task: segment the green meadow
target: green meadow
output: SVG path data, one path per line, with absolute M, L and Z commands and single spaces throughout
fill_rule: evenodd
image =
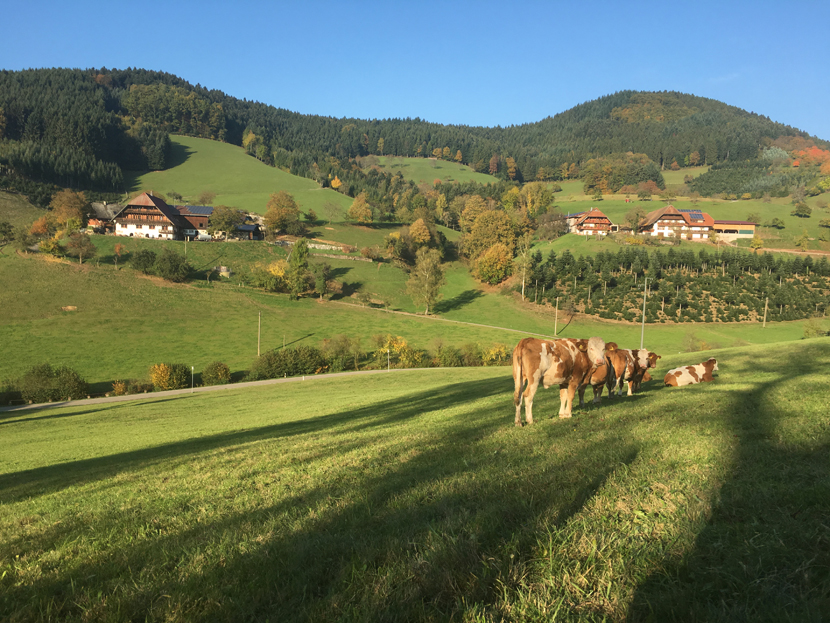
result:
M 29 225 L 37 219 L 46 214 L 45 210 L 35 207 L 23 196 L 6 192 L 0 192 L 0 220 L 9 221 L 14 227 L 25 227 Z
M 415 348 L 433 349 L 437 339 L 456 347 L 466 343 L 514 345 L 525 334 L 553 335 L 554 325 L 562 338 L 599 335 L 626 348 L 640 347 L 640 325 L 578 317 L 568 320 L 562 312 L 556 318 L 554 307 L 528 304 L 481 287 L 458 262 L 450 265 L 435 317 L 416 316 L 412 302 L 405 292 L 406 273 L 391 265 L 328 259 L 344 291 L 328 303 L 309 298 L 289 302 L 287 295 L 271 294 L 240 285 L 234 278 L 197 279 L 187 284 L 174 284 L 138 274 L 123 259 L 117 271 L 106 249 L 114 237 L 94 237 L 103 248 L 98 259 L 81 264 L 67 260 L 53 260 L 34 255 L 23 257 L 6 248 L 0 252 L 0 283 L 4 283 L 4 306 L 0 334 L 5 356 L 0 364 L 0 379 L 14 378 L 41 361 L 74 367 L 100 392 L 109 391 L 112 379 L 145 378 L 150 365 L 170 360 L 194 366 L 198 374 L 211 361 L 224 361 L 236 372 L 247 370 L 257 353 L 257 325 L 262 313 L 262 350 L 289 345 L 320 345 L 323 339 L 341 334 L 361 338 L 364 351 L 372 349 L 371 336 L 389 333 L 405 337 Z M 803 322 L 769 323 L 765 329 L 756 323 L 646 325 L 645 346 L 659 353 L 682 352 L 691 335 L 713 348 L 797 340 L 803 336 Z M 255 243 L 190 243 L 187 257 L 200 272 L 219 263 L 244 271 L 241 261 L 246 245 L 265 262 L 281 256 L 282 250 Z M 154 244 L 150 241 L 124 239 L 124 244 L 138 248 Z M 360 304 L 351 294 L 365 292 L 374 305 Z M 183 252 L 183 242 L 155 242 L 157 251 L 165 244 Z M 378 306 L 409 313 L 389 313 Z M 69 305 L 78 309 L 63 312 Z
M 826 338 L 775 346 L 750 346 L 718 352 L 720 371 L 714 383 L 676 389 L 650 381 L 637 395 L 576 409 L 572 420 L 551 417 L 558 409 L 558 392 L 539 390 L 534 427 L 513 427 L 512 379 L 508 368 L 403 371 L 360 377 L 317 377 L 301 382 L 125 402 L 0 413 L 4 444 L 0 460 L 0 619 L 8 621 L 621 621 L 821 621 L 826 617 L 830 587 L 830 477 L 826 465 L 830 444 Z M 702 354 L 665 356 L 655 377 L 672 366 L 700 361 Z
M 324 205 L 329 201 L 339 205 L 345 212 L 351 204 L 352 199 L 331 189 L 323 189 L 314 181 L 293 175 L 265 164 L 246 154 L 241 147 L 210 140 L 184 136 L 171 136 L 173 151 L 173 164 L 168 170 L 142 173 L 125 173 L 125 182 L 129 193 L 151 189 L 165 194 L 174 191 L 182 195 L 187 203 L 195 203 L 200 193 L 208 190 L 217 194 L 212 205 L 228 205 L 256 213 L 264 214 L 270 194 L 283 190 L 292 194 L 303 211 L 312 209 L 322 217 Z
M 483 184 L 493 183 L 496 179 L 489 175 L 476 172 L 468 166 L 459 163 L 431 158 L 411 158 L 395 156 L 378 156 L 376 165 L 382 170 L 392 173 L 401 173 L 405 179 L 411 180 L 419 184 L 433 185 L 434 180 L 438 179 L 445 183 L 450 182 L 464 182 L 471 181 Z

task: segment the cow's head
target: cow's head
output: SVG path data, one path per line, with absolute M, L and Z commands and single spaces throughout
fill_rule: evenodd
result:
M 604 363 L 607 350 L 616 350 L 617 346 L 613 343 L 606 344 L 602 338 L 597 337 L 593 337 L 588 340 L 581 340 L 578 345 L 579 350 L 585 352 L 588 357 L 590 362 L 593 367 L 598 367 Z
M 714 358 L 710 358 L 706 363 L 712 366 L 712 371 L 717 371 L 719 370 L 717 360 Z
M 662 357 L 656 354 L 657 353 L 649 352 L 648 355 L 648 363 L 647 367 L 650 368 L 656 368 L 657 362 L 657 360 L 661 358 Z

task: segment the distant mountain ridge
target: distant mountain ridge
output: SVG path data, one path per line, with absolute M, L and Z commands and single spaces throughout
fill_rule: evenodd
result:
M 505 180 L 558 179 L 563 166 L 622 152 L 644 153 L 659 167 L 688 164 L 689 157 L 703 165 L 756 159 L 764 146 L 783 136 L 799 137 L 826 149 L 830 144 L 795 128 L 718 101 L 683 93 L 622 91 L 593 100 L 534 123 L 492 128 L 430 123 L 419 119 L 370 120 L 306 115 L 210 90 L 168 73 L 129 68 L 125 69 L 44 69 L 0 72 L 0 163 L 26 178 L 68 186 L 115 191 L 121 182 L 121 169 L 164 169 L 167 165 L 170 132 L 221 140 L 241 146 L 262 161 L 325 184 L 331 171 L 338 175 L 350 158 L 375 154 L 403 156 L 435 156 L 456 160 Z

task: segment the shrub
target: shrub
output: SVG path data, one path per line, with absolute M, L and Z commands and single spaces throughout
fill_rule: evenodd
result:
M 495 366 L 508 365 L 512 360 L 512 353 L 506 345 L 498 343 L 483 351 L 482 356 L 482 362 L 484 366 Z
M 18 387 L 19 383 L 15 380 L 8 380 L 0 382 L 0 405 L 11 404 L 13 401 L 22 399 L 21 393 Z
M 131 379 L 127 380 L 116 380 L 112 382 L 113 392 L 116 396 L 137 394 L 151 392 L 154 388 L 153 384 L 149 382 Z
M 186 388 L 191 384 L 191 371 L 190 367 L 184 364 L 175 364 L 164 363 L 151 366 L 149 372 L 151 381 L 154 387 L 157 391 L 161 391 Z
M 156 274 L 164 279 L 175 282 L 182 282 L 186 280 L 192 269 L 186 260 L 183 255 L 177 253 L 171 249 L 165 248 L 162 253 L 156 260 L 154 266 Z
M 321 351 L 312 347 L 302 346 L 297 348 L 277 349 L 264 353 L 255 360 L 247 376 L 247 380 L 258 380 L 300 375 L 309 375 L 323 372 L 328 369 L 326 358 Z
M 366 258 L 371 259 L 374 261 L 378 260 L 380 256 L 380 251 L 379 246 L 375 245 L 371 247 L 365 247 L 360 250 L 361 255 Z
M 145 274 L 148 274 L 152 271 L 156 261 L 156 254 L 152 251 L 146 249 L 142 249 L 133 254 L 131 261 L 133 268 L 140 271 Z
M 231 373 L 229 367 L 221 362 L 217 361 L 209 364 L 202 372 L 202 376 L 201 376 L 203 385 L 217 385 L 228 384 L 231 379 Z
M 435 353 L 434 361 L 437 366 L 444 367 L 460 367 L 464 365 L 459 350 L 453 347 L 444 345 L 439 345 Z
M 76 371 L 65 366 L 54 368 L 48 363 L 34 365 L 20 378 L 19 385 L 21 396 L 24 400 L 38 403 L 59 400 L 67 400 L 85 398 L 89 392 L 89 386 Z
M 461 357 L 464 366 L 471 367 L 475 367 L 483 365 L 482 358 L 482 353 L 480 347 L 474 343 L 467 343 L 461 346 Z

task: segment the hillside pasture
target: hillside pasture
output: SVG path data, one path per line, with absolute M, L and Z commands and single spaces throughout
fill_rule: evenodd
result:
M 34 221 L 48 212 L 33 205 L 22 195 L 0 191 L 0 221 L 7 221 L 16 227 L 25 227 L 29 225 Z
M 635 620 L 820 621 L 830 594 L 830 481 L 827 470 L 830 428 L 826 407 L 828 351 L 823 340 L 812 340 L 782 348 L 753 346 L 721 352 L 716 382 L 680 389 L 664 388 L 655 380 L 634 396 L 576 410 L 572 420 L 550 417 L 559 408 L 557 391 L 538 393 L 534 427 L 513 427 L 512 380 L 508 369 L 427 370 L 335 378 L 120 403 L 2 414 L 4 449 L 0 459 L 0 617 L 4 620 L 290 621 L 381 620 L 631 621 Z M 663 358 L 660 370 L 701 359 L 697 354 Z
M 371 336 L 388 333 L 405 337 L 415 348 L 432 349 L 437 340 L 456 347 L 469 343 L 513 345 L 526 334 L 554 335 L 554 305 L 532 305 L 481 287 L 459 263 L 449 266 L 443 298 L 435 308 L 440 318 L 394 313 L 359 303 L 350 294 L 366 292 L 377 307 L 384 300 L 392 310 L 416 311 L 405 291 L 406 273 L 392 266 L 328 259 L 344 289 L 334 302 L 322 303 L 312 297 L 290 302 L 286 295 L 266 293 L 224 278 L 179 285 L 140 275 L 127 265 L 116 271 L 103 256 L 101 266 L 33 255 L 22 257 L 7 248 L 0 253 L 0 281 L 5 285 L 4 313 L 0 333 L 5 355 L 0 363 L 0 379 L 16 378 L 31 366 L 44 361 L 75 368 L 101 392 L 109 391 L 112 379 L 146 378 L 149 365 L 169 361 L 195 366 L 197 373 L 211 361 L 222 360 L 235 371 L 247 370 L 257 353 L 257 321 L 262 311 L 262 350 L 288 345 L 320 345 L 323 339 L 342 334 L 361 338 L 364 351 L 372 349 Z M 647 325 L 645 346 L 658 352 L 683 352 L 691 336 L 712 348 L 796 340 L 803 336 L 803 322 L 769 323 L 764 330 L 758 323 L 699 323 Z M 568 318 L 560 311 L 557 329 L 560 337 L 585 337 L 596 334 L 630 348 L 640 346 L 640 324 L 605 321 L 580 316 Z M 236 243 L 190 244 L 189 249 L 233 253 Z M 204 265 L 228 261 L 228 257 L 204 257 Z M 77 306 L 77 311 L 61 311 L 64 306 Z M 133 241 L 142 245 L 153 241 Z M 177 242 L 156 244 L 183 245 Z
M 324 189 L 312 180 L 296 176 L 265 164 L 246 154 L 241 147 L 210 140 L 185 136 L 170 136 L 173 147 L 172 166 L 163 171 L 125 173 L 125 183 L 129 193 L 152 189 L 164 194 L 174 191 L 182 195 L 188 204 L 196 203 L 201 192 L 208 191 L 217 193 L 212 205 L 228 205 L 263 215 L 270 195 L 282 190 L 292 193 L 303 212 L 312 209 L 319 215 L 323 214 L 323 206 L 329 201 L 341 207 L 344 216 L 353 199 L 330 189 Z
M 450 161 L 440 160 L 433 158 L 416 158 L 392 156 L 376 156 L 377 166 L 382 170 L 389 173 L 401 173 L 405 179 L 413 181 L 418 184 L 427 184 L 431 187 L 435 179 L 440 179 L 443 183 L 454 182 L 466 182 L 471 181 L 485 185 L 496 182 L 496 178 L 486 174 L 476 172 L 469 166 Z

